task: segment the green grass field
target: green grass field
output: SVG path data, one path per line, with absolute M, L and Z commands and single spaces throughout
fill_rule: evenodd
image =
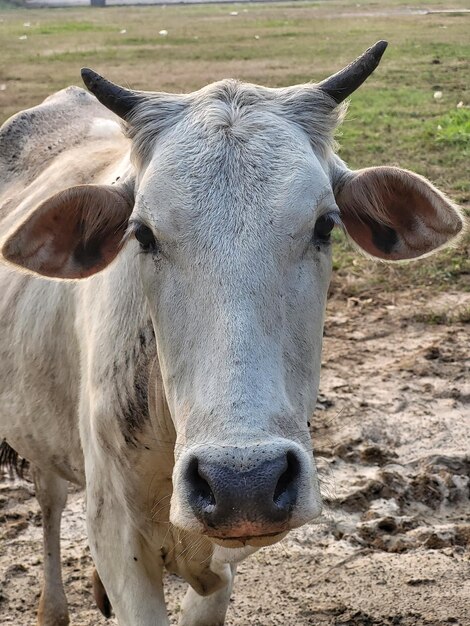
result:
M 276 86 L 321 79 L 343 66 L 378 39 L 385 38 L 391 43 L 377 72 L 352 98 L 349 114 L 340 132 L 341 155 L 353 168 L 389 163 L 411 169 L 430 178 L 464 208 L 470 205 L 469 163 L 470 159 L 470 14 L 457 13 L 412 14 L 403 0 L 353 2 L 345 0 L 331 0 L 319 3 L 170 6 L 24 10 L 0 2 L 0 120 L 37 103 L 52 92 L 70 84 L 80 84 L 79 71 L 82 66 L 90 66 L 111 79 L 132 87 L 150 90 L 183 91 L 196 89 L 211 81 L 230 76 L 244 80 Z M 346 278 L 350 293 L 410 286 L 470 290 L 470 237 L 466 237 L 458 247 L 421 262 L 400 267 L 374 263 L 357 256 L 338 233 L 335 260 L 337 276 Z M 425 7 L 467 9 L 464 0 L 450 2 L 430 0 Z M 442 92 L 442 97 L 435 99 L 435 92 Z

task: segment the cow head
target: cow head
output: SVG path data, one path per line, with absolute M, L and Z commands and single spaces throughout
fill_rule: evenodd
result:
M 372 257 L 393 261 L 424 256 L 447 243 L 462 230 L 462 218 L 450 201 L 424 178 L 398 168 L 380 167 L 351 172 L 335 154 L 333 134 L 345 111 L 341 103 L 375 69 L 386 46 L 381 41 L 344 70 L 321 83 L 274 90 L 233 81 L 218 82 L 188 96 L 134 92 L 115 86 L 90 70 L 83 70 L 84 81 L 98 99 L 123 119 L 132 144 L 135 181 L 132 187 L 82 186 L 63 191 L 42 203 L 3 245 L 3 258 L 45 276 L 72 279 L 90 276 L 106 267 L 118 253 L 123 241 L 141 252 L 135 265 L 151 310 L 166 398 L 177 435 L 170 521 L 181 528 L 205 534 L 226 545 L 264 545 L 317 516 L 322 508 L 307 421 L 314 410 L 319 379 L 323 319 L 331 266 L 330 232 L 337 225 L 344 227 L 354 242 Z

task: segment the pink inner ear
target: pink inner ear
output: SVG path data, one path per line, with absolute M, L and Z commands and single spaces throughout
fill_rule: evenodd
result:
M 61 192 L 50 198 L 40 205 L 9 239 L 4 246 L 3 254 L 6 259 L 16 264 L 45 276 L 63 278 L 80 278 L 89 276 L 105 268 L 118 254 L 132 206 L 125 197 L 112 187 L 88 186 L 78 186 Z
M 389 260 L 409 259 L 424 255 L 441 246 L 461 231 L 463 225 L 461 216 L 451 202 L 425 179 L 408 171 L 390 167 L 379 167 L 359 171 L 350 178 L 337 195 L 337 202 L 341 210 L 343 222 L 349 235 L 364 251 L 378 258 Z

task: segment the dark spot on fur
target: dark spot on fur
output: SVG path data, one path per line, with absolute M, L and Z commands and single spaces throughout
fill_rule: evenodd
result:
M 102 514 L 102 511 L 104 503 L 104 498 L 101 496 L 100 496 L 97 504 L 96 511 L 96 519 L 100 518 Z
M 150 363 L 144 354 L 140 354 L 137 358 L 131 359 L 128 354 L 124 359 L 127 369 L 134 367 L 136 372 L 136 376 L 132 387 L 120 388 L 116 388 L 116 392 L 119 405 L 120 421 L 122 434 L 127 445 L 137 446 L 137 434 L 142 430 L 144 423 L 149 419 L 148 394 Z
M 116 393 L 119 406 L 121 432 L 127 445 L 136 446 L 138 442 L 138 436 L 149 417 L 148 394 L 150 369 L 156 355 L 153 327 L 149 324 L 149 327 L 140 330 L 135 343 L 131 350 L 114 363 L 113 371 L 120 372 L 124 365 L 128 373 L 132 368 L 134 372 L 132 387 L 116 387 Z M 116 380 L 122 380 L 122 376 L 118 376 Z
M 133 558 L 135 562 L 136 561 L 137 563 L 138 559 L 138 558 L 134 556 Z
M 148 397 L 148 374 L 144 380 L 139 380 L 135 382 L 134 390 L 128 394 L 126 399 L 119 398 L 121 413 L 121 428 L 126 444 L 135 446 L 137 443 L 137 433 L 142 430 L 144 422 L 149 418 Z

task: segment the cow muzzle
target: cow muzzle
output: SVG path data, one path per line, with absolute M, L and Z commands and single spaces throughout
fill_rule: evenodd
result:
M 315 511 L 307 504 L 311 498 L 306 497 L 305 490 L 312 490 L 311 472 L 306 453 L 295 442 L 285 441 L 274 444 L 259 444 L 248 448 L 204 446 L 190 449 L 180 461 L 183 465 L 180 474 L 186 505 L 196 519 L 202 532 L 219 543 L 238 545 L 242 544 L 263 545 L 277 541 L 281 534 L 317 515 L 320 509 L 317 496 Z

